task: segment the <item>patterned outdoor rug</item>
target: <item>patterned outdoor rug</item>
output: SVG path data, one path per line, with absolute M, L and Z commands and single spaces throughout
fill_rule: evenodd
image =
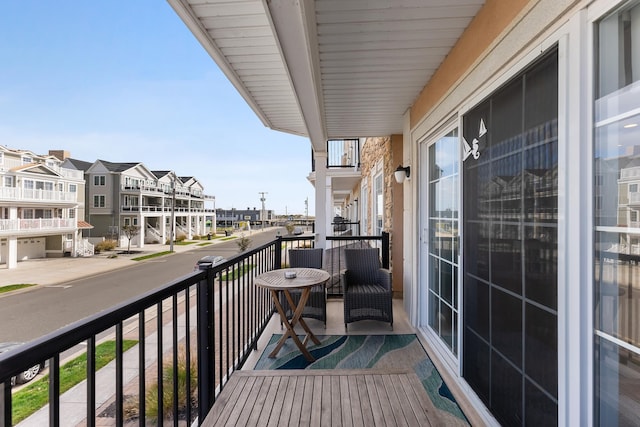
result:
M 452 415 L 457 419 L 455 424 L 470 424 L 463 413 L 415 334 L 399 335 L 361 335 L 339 336 L 316 336 L 322 344 L 309 346 L 309 351 L 316 358 L 315 362 L 308 362 L 289 338 L 276 357 L 272 359 L 268 357 L 281 335 L 274 334 L 262 354 L 254 369 L 259 370 L 284 369 L 358 369 L 375 368 L 379 369 L 412 367 L 420 380 L 435 406 L 439 410 Z

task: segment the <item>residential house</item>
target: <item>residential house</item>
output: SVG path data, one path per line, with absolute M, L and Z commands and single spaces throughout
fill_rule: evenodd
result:
M 265 210 L 263 211 L 254 207 L 255 208 L 239 209 L 219 209 L 221 208 L 216 209 L 217 226 L 222 227 L 237 227 L 241 223 L 246 223 L 252 226 L 261 226 L 263 223 L 263 216 L 265 225 L 270 224 L 275 218 L 273 210 Z
M 85 255 L 92 248 L 81 241 L 80 229 L 89 225 L 84 222 L 81 205 L 84 199 L 84 179 L 82 171 L 61 167 L 62 161 L 53 155 L 38 155 L 28 150 L 12 149 L 0 145 L 0 263 L 9 268 L 15 268 L 19 261 L 37 258 Z
M 173 229 L 175 239 L 182 235 L 188 238 L 204 235 L 208 232 L 205 219 L 205 197 L 203 185 L 195 177 L 179 177 L 172 171 L 151 171 L 143 163 L 116 163 L 97 159 L 85 172 L 87 182 L 86 211 L 88 221 L 94 226 L 87 234 L 94 242 L 105 238 L 119 240 L 119 245 L 127 245 L 128 241 L 122 233 L 122 226 L 139 226 L 140 233 L 132 238 L 131 245 L 141 248 L 147 243 L 163 243 L 169 241 Z
M 310 180 L 315 183 L 316 245 L 323 245 L 337 209 L 373 234 L 385 228 L 392 233 L 392 265 L 410 321 L 430 344 L 430 352 L 449 372 L 490 425 L 640 425 L 640 332 L 637 301 L 640 293 L 638 237 L 634 156 L 640 145 L 640 1 L 636 0 L 575 0 L 353 1 L 307 0 L 296 2 L 251 0 L 205 4 L 198 0 L 167 0 L 266 126 L 309 138 L 314 155 Z M 359 141 L 359 149 L 380 144 L 370 137 L 388 139 L 391 146 L 352 167 L 350 177 L 333 159 L 331 141 Z M 397 165 L 402 184 L 391 183 Z

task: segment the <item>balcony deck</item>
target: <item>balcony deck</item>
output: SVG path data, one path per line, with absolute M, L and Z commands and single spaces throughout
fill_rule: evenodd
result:
M 258 344 L 258 350 L 253 352 L 241 370 L 234 373 L 202 425 L 209 426 L 225 425 L 234 418 L 243 425 L 285 425 L 375 425 L 367 419 L 374 417 L 377 425 L 469 425 L 448 417 L 442 419 L 414 371 L 414 367 L 409 365 L 382 369 L 348 369 L 254 370 L 273 335 L 284 333 L 277 314 L 272 317 Z M 394 299 L 394 325 L 392 331 L 388 323 L 373 321 L 361 321 L 350 324 L 346 332 L 343 321 L 343 304 L 341 299 L 329 299 L 327 306 L 327 324 L 325 328 L 322 322 L 314 319 L 304 319 L 315 335 L 396 335 L 415 334 L 416 330 L 409 324 L 400 299 Z M 484 424 L 481 418 L 442 366 L 431 356 L 433 362 L 472 426 L 480 426 Z M 428 343 L 420 338 L 420 342 L 427 352 L 433 354 Z M 238 403 L 244 404 L 251 401 L 251 406 L 238 407 Z M 348 386 L 348 392 L 339 389 Z M 330 413 L 334 417 L 327 423 Z M 292 388 L 297 392 L 291 393 Z
M 329 425 L 370 426 L 378 424 L 383 420 L 385 425 L 429 426 L 452 425 L 439 417 L 435 408 L 416 374 L 410 370 L 404 371 L 362 369 L 356 370 L 335 370 L 238 371 L 234 374 L 202 425 L 206 427 L 234 425 L 259 426 L 271 426 L 290 425 L 298 420 L 300 425 Z

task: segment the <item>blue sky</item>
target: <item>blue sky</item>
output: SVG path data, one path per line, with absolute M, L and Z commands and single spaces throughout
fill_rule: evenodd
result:
M 168 4 L 157 0 L 119 0 L 97 1 L 71 0 L 3 0 L 0 16 L 0 145 L 46 154 L 51 149 L 65 149 L 75 158 L 92 162 L 97 159 L 119 162 L 141 162 L 153 170 L 175 170 L 180 176 L 195 176 L 204 184 L 206 194 L 215 195 L 218 208 L 260 208 L 260 192 L 266 192 L 266 207 L 280 214 L 305 213 L 305 199 L 309 199 L 309 214 L 314 214 L 314 188 L 306 179 L 311 167 L 309 139 L 270 130 L 263 125 Z

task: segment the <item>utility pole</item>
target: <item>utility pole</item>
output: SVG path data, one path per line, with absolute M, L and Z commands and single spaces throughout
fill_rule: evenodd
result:
M 305 225 L 308 225 L 308 196 L 305 200 Z
M 265 219 L 265 203 L 266 199 L 264 196 L 265 194 L 269 194 L 266 192 L 259 192 L 259 193 L 261 196 L 260 200 L 262 204 L 261 212 L 262 228 L 264 231 Z
M 175 212 L 176 188 L 175 176 L 173 176 L 172 181 L 172 201 L 171 212 L 170 235 L 170 252 L 173 252 L 174 248 L 175 220 Z

